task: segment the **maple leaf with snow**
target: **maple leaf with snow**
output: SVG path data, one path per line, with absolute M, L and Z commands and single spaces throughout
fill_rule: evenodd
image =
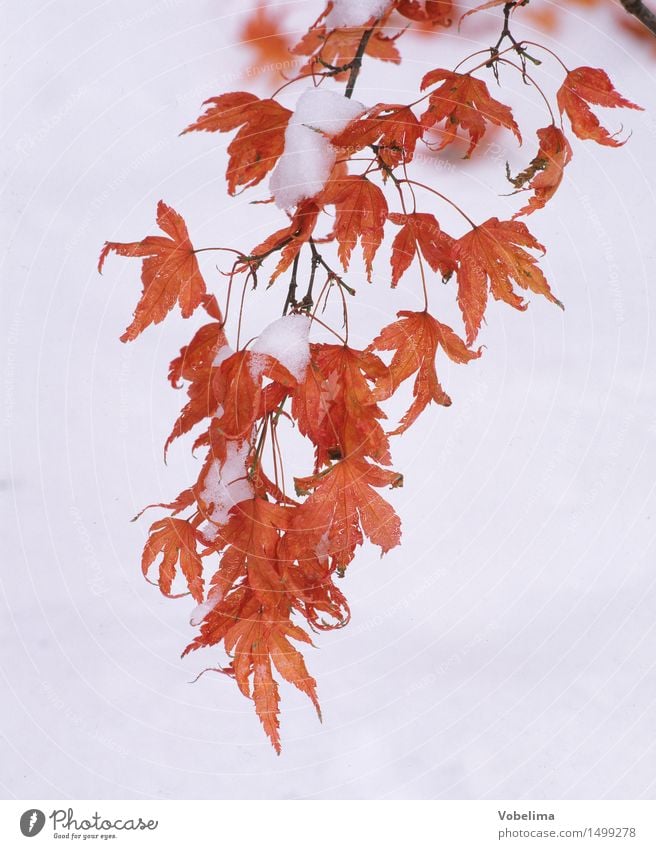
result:
M 174 210 L 160 200 L 157 209 L 157 223 L 168 236 L 149 236 L 138 242 L 128 243 L 106 242 L 99 257 L 98 271 L 102 273 L 104 262 L 110 251 L 126 257 L 143 257 L 142 272 L 143 291 L 132 322 L 121 337 L 122 342 L 135 339 L 147 326 L 161 322 L 176 303 L 180 305 L 182 316 L 188 318 L 203 301 L 206 291 L 205 286 L 184 219 Z
M 440 81 L 442 85 L 430 92 L 428 108 L 421 117 L 422 125 L 428 129 L 443 123 L 441 129 L 443 137 L 438 149 L 442 149 L 455 141 L 457 137 L 456 131 L 459 126 L 469 134 L 470 144 L 466 154 L 466 159 L 470 156 L 485 133 L 488 123 L 504 127 L 512 131 L 521 144 L 522 138 L 510 108 L 491 97 L 487 85 L 469 74 L 462 74 L 442 69 L 436 69 L 427 73 L 422 80 L 421 87 L 422 91 Z
M 589 104 L 612 108 L 621 107 L 638 110 L 642 108 L 621 96 L 614 88 L 608 76 L 603 70 L 586 67 L 579 67 L 569 72 L 557 93 L 557 102 L 561 115 L 565 112 L 570 120 L 573 131 L 578 138 L 593 140 L 602 145 L 618 147 L 626 142 L 618 140 L 605 129 L 591 110 Z
M 542 295 L 562 308 L 562 304 L 552 293 L 548 283 L 535 258 L 525 248 L 544 252 L 544 248 L 532 235 L 524 223 L 517 221 L 501 221 L 494 216 L 456 241 L 454 249 L 458 264 L 457 276 L 458 284 L 458 303 L 462 312 L 465 325 L 467 343 L 471 344 L 478 334 L 485 311 L 489 289 L 495 299 L 504 301 L 517 309 L 524 310 L 527 306 L 513 289 L 513 282 L 526 290 Z

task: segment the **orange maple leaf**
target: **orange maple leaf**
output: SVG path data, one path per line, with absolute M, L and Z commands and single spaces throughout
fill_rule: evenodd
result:
M 288 35 L 281 31 L 280 12 L 272 13 L 265 3 L 260 3 L 248 16 L 239 33 L 240 40 L 254 51 L 258 62 L 264 66 L 264 70 L 280 75 L 280 68 L 289 64 L 291 44 Z
M 245 696 L 253 699 L 256 712 L 268 737 L 279 755 L 281 750 L 279 730 L 279 690 L 272 673 L 271 660 L 281 676 L 310 698 L 320 719 L 321 714 L 316 691 L 316 681 L 309 674 L 302 656 L 289 642 L 289 638 L 312 645 L 307 633 L 291 622 L 288 614 L 264 609 L 260 600 L 247 585 L 241 585 L 207 612 L 202 622 L 200 635 L 187 646 L 182 656 L 201 647 L 216 645 L 223 640 L 226 652 L 234 658 L 226 669 L 220 670 L 232 676 Z
M 344 80 L 350 72 L 349 64 L 353 62 L 365 32 L 365 27 L 328 30 L 325 26 L 314 25 L 292 50 L 294 54 L 309 56 L 309 60 L 301 69 L 301 73 L 307 74 L 328 69 L 345 69 L 333 74 L 335 80 Z M 380 29 L 382 20 L 367 41 L 363 55 L 398 64 L 402 61 L 395 44 L 395 38 L 384 36 Z
M 426 312 L 399 311 L 399 320 L 385 327 L 371 345 L 374 350 L 394 351 L 390 372 L 395 388 L 416 372 L 413 393 L 414 401 L 401 420 L 400 424 L 390 435 L 401 434 L 412 424 L 431 401 L 444 406 L 450 406 L 451 400 L 440 384 L 435 368 L 435 360 L 438 348 L 442 348 L 451 360 L 457 363 L 466 363 L 481 356 L 481 350 L 471 351 L 451 328 L 439 322 Z
M 379 357 L 369 351 L 360 351 L 343 345 L 321 344 L 314 343 L 310 346 L 311 354 L 310 363 L 303 382 L 298 385 L 292 395 L 292 414 L 297 421 L 301 433 L 309 437 L 315 447 L 316 469 L 333 460 L 352 455 L 366 456 L 385 464 L 390 464 L 389 442 L 379 421 L 386 416 L 377 404 L 378 400 L 389 396 L 391 388 L 388 369 Z
M 375 144 L 379 156 L 389 168 L 395 168 L 402 162 L 409 163 L 413 157 L 417 142 L 421 138 L 423 131 L 421 124 L 408 106 L 380 103 L 368 110 L 365 116 L 352 121 L 342 132 L 333 137 L 331 141 L 334 146 L 346 149 L 351 154 L 367 146 Z
M 229 194 L 234 195 L 238 187 L 248 188 L 260 182 L 275 166 L 284 149 L 284 134 L 292 112 L 272 99 L 261 99 L 247 92 L 232 92 L 207 100 L 204 104 L 211 104 L 200 118 L 185 129 L 182 134 L 194 131 L 225 132 L 241 127 L 228 147 L 229 161 L 226 173 Z
M 418 249 L 433 271 L 439 271 L 445 280 L 449 278 L 456 267 L 453 251 L 454 240 L 440 229 L 438 222 L 432 214 L 424 213 L 412 213 L 408 214 L 390 213 L 387 218 L 394 223 L 402 226 L 393 241 L 391 258 L 392 274 L 392 286 L 396 286 L 401 277 L 410 266 Z
M 356 547 L 363 543 L 363 534 L 384 553 L 399 544 L 401 535 L 400 520 L 392 507 L 372 487 L 401 486 L 404 479 L 399 474 L 371 464 L 353 454 L 316 475 L 294 479 L 298 494 L 313 493 L 298 507 L 292 527 L 301 535 L 303 548 L 311 541 L 315 548 L 321 545 L 324 555 L 331 557 L 335 566 L 342 570 L 352 561 Z
M 619 141 L 600 125 L 599 121 L 587 104 L 593 104 L 611 108 L 620 107 L 642 110 L 642 108 L 621 96 L 614 88 L 608 76 L 603 70 L 586 67 L 580 67 L 569 72 L 557 93 L 557 102 L 561 115 L 566 112 L 575 135 L 581 139 L 591 139 L 602 145 L 617 147 L 622 145 L 626 141 Z
M 282 677 L 308 695 L 321 717 L 314 679 L 309 675 L 302 656 L 289 642 L 289 638 L 310 643 L 308 635 L 289 620 L 291 605 L 286 586 L 281 579 L 281 567 L 276 555 L 280 537 L 290 523 L 293 510 L 258 497 L 242 501 L 233 507 L 226 525 L 219 529 L 213 546 L 218 550 L 225 549 L 219 570 L 213 578 L 208 607 L 204 612 L 199 636 L 186 648 L 185 653 L 201 647 L 215 645 L 223 640 L 225 649 L 234 659 L 226 671 L 233 675 L 242 693 L 254 701 L 257 714 L 276 751 L 280 751 L 279 728 L 279 697 L 277 684 L 272 674 L 271 661 Z
M 224 329 L 224 324 L 214 296 L 211 296 L 211 304 L 208 312 L 218 320 L 207 324 L 199 329 L 188 344 L 182 347 L 178 356 L 171 361 L 168 375 L 171 385 L 175 388 L 180 388 L 180 380 L 193 381 L 208 376 L 217 352 L 228 344 Z
M 424 76 L 421 85 L 422 90 L 438 82 L 443 81 L 441 86 L 432 91 L 429 98 L 429 106 L 420 119 L 425 128 L 430 128 L 443 122 L 442 130 L 444 137 L 438 149 L 442 149 L 456 140 L 458 125 L 470 135 L 470 144 L 465 157 L 469 157 L 485 133 L 487 123 L 504 127 L 512 131 L 521 144 L 522 138 L 510 108 L 491 97 L 486 84 L 468 74 L 462 74 L 442 69 L 435 69 Z
M 248 266 L 256 268 L 268 255 L 277 251 L 281 252 L 280 259 L 270 279 L 270 284 L 290 266 L 302 247 L 311 238 L 320 210 L 316 203 L 312 200 L 304 200 L 297 207 L 288 226 L 280 229 L 253 248 L 245 264 L 238 270 L 243 270 Z
M 571 159 L 572 153 L 570 145 L 562 131 L 553 125 L 537 130 L 539 145 L 537 154 L 525 170 L 510 180 L 516 188 L 521 189 L 528 181 L 528 188 L 533 189 L 535 193 L 524 206 L 512 218 L 525 214 L 527 215 L 544 206 L 552 198 L 562 181 L 564 169 Z
M 232 354 L 217 368 L 213 378 L 213 396 L 223 410 L 216 416 L 217 426 L 227 438 L 236 439 L 250 436 L 251 428 L 262 411 L 261 404 L 264 378 L 269 378 L 290 391 L 296 386 L 296 381 L 286 368 L 273 357 L 265 354 L 255 354 L 247 350 L 242 350 Z
M 186 520 L 168 517 L 154 523 L 150 529 L 150 535 L 145 545 L 142 557 L 142 571 L 146 577 L 151 566 L 158 556 L 163 555 L 159 568 L 158 584 L 163 594 L 170 595 L 173 580 L 176 574 L 176 564 L 178 564 L 186 580 L 189 591 L 194 599 L 199 603 L 203 600 L 202 562 L 196 548 L 197 537 L 195 528 Z
M 517 309 L 524 310 L 527 305 L 513 290 L 513 281 L 522 288 L 542 295 L 562 308 L 562 304 L 552 293 L 546 279 L 535 258 L 523 248 L 544 252 L 544 247 L 535 239 L 521 221 L 500 221 L 494 216 L 456 241 L 454 250 L 459 266 L 457 271 L 458 287 L 458 303 L 462 312 L 466 330 L 467 343 L 471 344 L 478 334 L 487 303 L 488 285 L 495 299 L 502 300 Z
M 338 253 L 344 269 L 347 270 L 352 252 L 359 238 L 362 246 L 368 280 L 371 281 L 373 259 L 382 241 L 388 209 L 384 193 L 381 189 L 365 177 L 353 175 L 329 182 L 319 199 L 323 204 L 335 205 L 335 214 L 334 235 L 339 244 Z
M 424 23 L 438 24 L 445 27 L 449 27 L 452 22 L 454 9 L 452 0 L 424 0 L 424 3 L 419 0 L 397 0 L 396 5 L 397 11 L 402 15 L 414 21 Z
M 180 305 L 182 316 L 188 318 L 203 301 L 206 291 L 205 286 L 184 219 L 175 211 L 160 200 L 157 209 L 157 223 L 168 237 L 148 236 L 139 242 L 131 243 L 106 242 L 100 255 L 98 269 L 101 274 L 107 256 L 111 250 L 122 256 L 143 257 L 142 274 L 143 292 L 135 311 L 133 320 L 120 339 L 125 342 L 135 339 L 147 326 L 161 322 L 176 303 Z

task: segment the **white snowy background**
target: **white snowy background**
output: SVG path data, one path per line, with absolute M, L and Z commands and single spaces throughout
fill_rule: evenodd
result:
M 2 236 L 7 249 L 2 268 L 2 342 L 0 714 L 0 789 L 7 798 L 653 798 L 656 730 L 654 480 L 656 470 L 655 291 L 656 62 L 652 51 L 616 33 L 606 15 L 573 5 L 568 27 L 549 40 L 568 64 L 606 67 L 620 92 L 646 107 L 646 112 L 604 111 L 604 124 L 633 134 L 619 151 L 574 141 L 574 159 L 554 201 L 528 223 L 549 249 L 543 265 L 565 313 L 535 296 L 525 315 L 493 302 L 480 338 L 485 355 L 465 367 L 442 363 L 441 377 L 454 402 L 450 409 L 432 408 L 394 447 L 394 467 L 405 473 L 405 488 L 390 495 L 403 521 L 403 545 L 381 560 L 373 548 L 362 549 L 342 583 L 354 612 L 348 629 L 319 637 L 307 660 L 319 686 L 325 721 L 320 725 L 309 702 L 290 687 L 283 687 L 283 755 L 275 756 L 251 707 L 230 680 L 216 674 L 188 683 L 216 659 L 211 650 L 178 660 L 191 635 L 189 598 L 170 602 L 142 579 L 138 563 L 149 520 L 128 521 L 144 504 L 173 496 L 196 477 L 198 466 L 181 440 L 162 463 L 162 446 L 184 397 L 166 384 L 167 364 L 203 320 L 172 318 L 127 346 L 118 341 L 141 291 L 138 261 L 111 257 L 101 278 L 94 268 L 104 240 L 131 241 L 155 232 L 154 215 L 160 197 L 184 215 L 195 244 L 250 247 L 286 220 L 276 206 L 250 206 L 267 188 L 228 200 L 224 181 L 226 136 L 177 134 L 200 113 L 201 100 L 231 90 L 272 88 L 236 35 L 243 4 L 214 0 L 70 0 L 5 3 L 2 9 Z M 531 131 L 522 149 L 503 131 L 464 169 L 424 163 L 421 177 L 454 196 L 479 220 L 518 209 L 503 175 L 506 158 L 516 173 L 535 155 Z M 362 102 L 413 100 L 421 76 L 491 42 L 470 18 L 450 39 L 409 37 L 398 42 L 405 58 L 401 71 L 368 61 L 355 95 Z M 369 287 L 357 262 L 349 279 L 359 289 L 352 315 L 352 342 L 364 345 L 397 310 L 421 304 L 416 269 L 392 292 L 382 249 Z M 536 94 L 507 75 L 503 94 L 531 129 L 548 123 Z M 278 316 L 286 285 L 247 295 L 250 336 Z M 321 3 L 278 4 L 297 34 L 316 17 Z M 433 312 L 459 326 L 451 292 L 433 280 Z M 422 201 L 454 236 L 465 232 L 456 214 L 426 194 Z M 535 73 L 552 95 L 562 77 L 558 64 L 547 60 Z M 210 284 L 223 291 L 213 255 L 202 255 Z M 287 89 L 283 101 L 291 107 L 304 85 Z M 517 35 L 536 35 L 518 22 Z

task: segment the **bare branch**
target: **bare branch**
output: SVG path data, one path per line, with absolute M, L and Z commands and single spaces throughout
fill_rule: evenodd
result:
M 649 9 L 641 0 L 618 0 L 627 12 L 635 17 L 656 36 L 656 14 Z

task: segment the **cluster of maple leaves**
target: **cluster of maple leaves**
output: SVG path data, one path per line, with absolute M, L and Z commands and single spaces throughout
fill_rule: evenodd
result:
M 506 61 L 509 52 L 522 61 L 522 46 L 513 41 L 509 48 L 496 48 L 469 72 L 436 68 L 425 75 L 413 104 L 377 103 L 330 140 L 338 161 L 323 189 L 291 209 L 287 223 L 249 251 L 237 250 L 229 278 L 254 280 L 267 263 L 270 283 L 292 270 L 284 309 L 319 322 L 312 286 L 316 273 L 325 273 L 324 291 L 337 290 L 345 303 L 351 290 L 343 279 L 359 241 L 369 281 L 377 278 L 373 264 L 386 230 L 393 233 L 390 255 L 392 287 L 414 266 L 423 285 L 425 310 L 403 311 L 362 351 L 340 338 L 335 343 L 309 342 L 309 361 L 301 377 L 275 357 L 230 344 L 216 296 L 209 293 L 182 215 L 160 201 L 156 221 L 164 234 L 129 243 L 106 242 L 100 258 L 99 269 L 110 252 L 142 259 L 143 293 L 122 341 L 132 340 L 178 305 L 184 318 L 201 308 L 209 318 L 170 365 L 169 380 L 175 388 L 186 384 L 187 400 L 167 442 L 195 429 L 194 449 L 206 451 L 198 480 L 166 506 L 170 515 L 152 524 L 141 562 L 145 576 L 155 567 L 160 590 L 170 596 L 178 571 L 199 607 L 199 631 L 184 652 L 221 644 L 230 661 L 216 669 L 232 677 L 250 699 L 274 747 L 280 752 L 278 677 L 307 694 L 319 712 L 316 685 L 296 644 L 312 642 L 298 620 L 317 631 L 344 626 L 350 617 L 347 601 L 336 583 L 366 539 L 386 552 L 400 542 L 400 519 L 379 490 L 402 485 L 403 477 L 391 469 L 390 436 L 403 433 L 432 402 L 446 407 L 452 402 L 437 377 L 436 362 L 442 355 L 463 364 L 482 354 L 472 347 L 482 325 L 489 295 L 523 311 L 522 291 L 536 293 L 559 305 L 534 254 L 545 251 L 520 219 L 543 207 L 557 191 L 573 153 L 561 122 L 566 114 L 574 136 L 611 147 L 622 143 L 601 125 L 589 106 L 640 108 L 617 94 L 604 70 L 585 67 L 565 71 L 550 124 L 537 131 L 537 152 L 528 167 L 511 182 L 531 195 L 512 219 L 474 222 L 463 213 L 467 230 L 457 238 L 444 232 L 433 212 L 418 211 L 408 169 L 421 139 L 443 149 L 466 134 L 471 157 L 491 124 L 507 129 L 521 142 L 521 134 L 510 107 L 494 98 L 480 75 Z M 274 98 L 263 99 L 244 91 L 223 94 L 206 102 L 206 112 L 184 132 L 235 133 L 228 147 L 227 184 L 230 195 L 263 182 L 284 153 L 285 131 L 292 113 Z M 392 13 L 446 27 L 451 21 L 451 0 L 395 0 L 384 15 L 355 28 L 328 30 L 323 13 L 294 51 L 307 58 L 299 77 L 322 86 L 328 78 L 345 82 L 350 97 L 364 56 L 395 62 L 401 60 L 387 21 Z M 285 491 L 277 429 L 281 418 L 291 418 L 315 451 L 312 474 L 295 480 L 295 495 Z M 429 313 L 430 276 L 452 283 L 463 320 L 464 338 Z M 413 380 L 411 405 L 395 429 L 387 432 L 382 404 L 407 380 Z M 242 498 L 221 511 L 212 500 L 217 475 L 227 493 L 237 480 Z M 308 294 L 297 298 L 302 256 L 306 258 L 310 279 Z M 334 271 L 320 251 L 334 243 L 341 271 Z M 264 444 L 272 446 L 273 471 L 265 469 Z M 331 224 L 327 235 L 318 229 L 325 220 Z M 238 475 L 234 473 L 235 457 L 242 458 Z

